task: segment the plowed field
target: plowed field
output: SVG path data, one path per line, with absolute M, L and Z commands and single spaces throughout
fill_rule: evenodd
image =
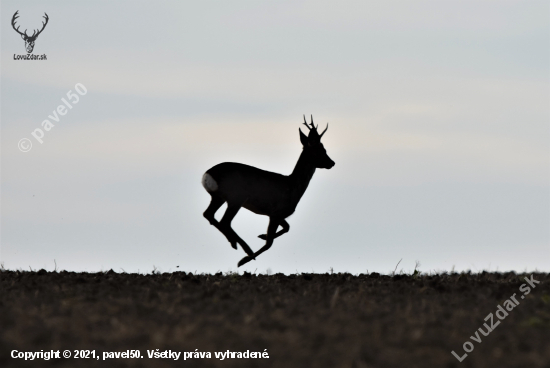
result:
M 409 276 L 332 274 L 269 275 L 237 274 L 196 275 L 183 272 L 144 275 L 109 272 L 96 273 L 0 271 L 0 367 L 88 366 L 93 367 L 145 366 L 151 367 L 449 367 L 550 367 L 550 275 L 546 273 L 524 274 L 509 273 L 449 274 Z M 45 361 L 39 358 L 29 362 L 11 355 L 53 350 L 60 353 L 60 357 Z M 139 354 L 140 358 L 103 358 L 105 352 Z M 181 353 L 178 358 L 149 358 L 154 353 Z M 75 358 L 76 351 L 85 350 L 88 358 Z M 71 353 L 70 359 L 62 356 L 65 350 Z M 224 360 L 214 355 L 224 351 Z M 464 360 L 459 362 L 451 351 Z

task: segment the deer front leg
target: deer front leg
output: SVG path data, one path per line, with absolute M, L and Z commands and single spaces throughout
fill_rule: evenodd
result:
M 283 229 L 279 231 L 274 235 L 273 239 L 277 238 L 285 233 L 287 233 L 288 232 L 290 227 L 286 220 L 282 220 L 279 225 L 282 226 Z M 267 238 L 267 234 L 263 234 L 258 236 L 261 239 L 266 240 Z
M 239 261 L 238 266 L 239 267 L 247 263 L 262 253 L 266 251 L 270 248 L 273 243 L 273 241 L 276 236 L 276 231 L 281 221 L 280 219 L 271 218 L 268 226 L 266 244 L 256 252 L 253 255 L 253 257 L 247 256 L 243 258 Z M 286 223 L 286 221 L 282 220 L 283 221 Z

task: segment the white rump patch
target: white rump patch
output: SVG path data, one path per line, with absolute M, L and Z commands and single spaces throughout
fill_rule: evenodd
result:
M 218 185 L 217 183 L 212 177 L 209 173 L 205 173 L 202 178 L 202 184 L 205 189 L 209 192 L 213 192 L 217 190 L 218 189 Z

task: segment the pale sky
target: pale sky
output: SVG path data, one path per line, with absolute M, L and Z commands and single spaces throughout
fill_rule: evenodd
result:
M 305 113 L 321 126 L 331 125 L 322 140 L 336 167 L 317 171 L 290 222 L 290 232 L 275 240 L 273 247 L 238 271 L 275 272 L 391 272 L 402 258 L 398 271 L 411 272 L 418 260 L 421 271 L 550 270 L 550 4 L 546 1 L 380 1 L 194 2 L 170 1 L 3 1 L 1 7 L 1 233 L 0 261 L 7 269 L 55 269 L 86 271 L 114 270 L 118 272 L 185 271 L 201 272 L 234 271 L 245 252 L 233 250 L 224 237 L 201 216 L 211 199 L 199 182 L 204 171 L 223 161 L 239 162 L 289 175 L 301 151 L 298 131 Z M 232 226 L 255 251 L 265 243 L 256 236 L 265 232 L 269 219 L 241 209 Z M 47 54 L 47 61 L 14 60 L 14 55 L 26 54 L 24 41 L 11 27 L 11 17 L 19 9 L 21 30 L 39 28 L 45 11 L 50 21 L 35 42 L 34 55 Z M 78 82 L 85 86 L 88 92 L 56 123 L 50 117 Z M 55 125 L 39 143 L 31 134 L 46 118 Z M 26 137 L 34 144 L 29 152 L 20 152 L 17 142 Z

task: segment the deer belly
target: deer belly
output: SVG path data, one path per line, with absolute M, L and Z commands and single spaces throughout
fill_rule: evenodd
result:
M 272 212 L 268 206 L 264 204 L 255 202 L 253 201 L 249 201 L 247 200 L 243 205 L 243 207 L 247 209 L 256 214 L 269 216 Z
M 272 216 L 279 216 L 283 218 L 287 217 L 294 212 L 294 208 L 289 208 L 292 206 L 285 205 L 287 201 L 267 201 L 255 198 L 249 198 L 243 203 L 243 207 L 249 210 L 254 213 L 261 215 Z

